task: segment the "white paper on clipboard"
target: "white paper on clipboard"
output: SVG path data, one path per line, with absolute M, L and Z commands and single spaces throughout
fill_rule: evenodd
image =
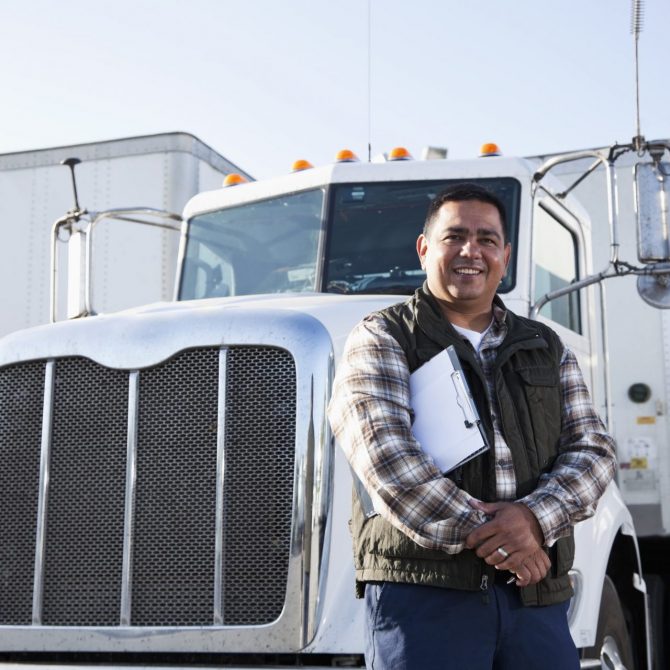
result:
M 423 365 L 410 375 L 411 405 L 415 415 L 412 432 L 424 451 L 430 455 L 442 472 L 446 473 L 489 448 L 479 420 L 478 413 L 453 346 L 450 346 Z

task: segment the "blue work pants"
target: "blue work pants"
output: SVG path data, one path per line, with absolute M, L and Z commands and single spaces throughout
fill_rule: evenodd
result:
M 567 619 L 568 602 L 540 607 L 525 607 L 521 602 L 519 590 L 515 585 L 493 584 L 484 591 L 476 592 L 388 582 L 367 583 L 365 593 L 367 622 L 366 645 L 366 665 L 369 670 L 504 670 L 571 670 L 579 668 L 578 653 L 570 634 Z

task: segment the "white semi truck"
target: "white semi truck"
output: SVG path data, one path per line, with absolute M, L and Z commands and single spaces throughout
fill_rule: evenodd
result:
M 661 668 L 670 507 L 670 463 L 667 412 L 670 357 L 667 350 L 668 300 L 667 141 L 647 143 L 638 137 L 631 146 L 552 157 L 419 160 L 348 161 L 206 192 L 191 198 L 184 211 L 174 300 L 114 313 L 61 321 L 8 335 L 0 343 L 0 652 L 0 665 L 222 666 L 239 668 L 363 666 L 363 607 L 355 598 L 349 531 L 351 481 L 348 466 L 331 438 L 325 414 L 333 375 L 348 333 L 361 316 L 410 295 L 423 280 L 413 248 L 431 197 L 454 181 L 475 181 L 495 191 L 507 206 L 513 260 L 499 292 L 509 309 L 547 321 L 577 354 L 596 403 L 617 439 L 620 471 L 590 520 L 577 525 L 570 626 L 585 667 Z M 63 229 L 74 237 L 74 297 L 87 293 L 89 262 L 76 263 L 82 245 L 72 213 Z M 641 242 L 636 250 L 636 212 Z

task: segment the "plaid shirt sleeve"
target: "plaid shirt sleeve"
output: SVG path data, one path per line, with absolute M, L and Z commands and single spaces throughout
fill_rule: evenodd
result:
M 551 471 L 541 477 L 538 487 L 529 495 L 518 501 L 527 505 L 537 518 L 544 533 L 545 542 L 549 547 L 559 538 L 568 534 L 572 526 L 594 514 L 598 500 L 613 477 L 616 465 L 613 439 L 607 432 L 594 408 L 577 361 L 573 353 L 565 347 L 560 366 L 560 381 L 563 405 L 562 428 L 558 456 Z
M 329 414 L 332 429 L 352 468 L 368 492 L 378 513 L 421 546 L 451 553 L 461 552 L 466 535 L 487 519 L 469 504 L 470 496 L 443 475 L 413 437 L 411 430 L 409 372 L 405 355 L 397 341 L 388 333 L 380 319 L 369 316 L 353 330 L 347 342 L 336 376 Z

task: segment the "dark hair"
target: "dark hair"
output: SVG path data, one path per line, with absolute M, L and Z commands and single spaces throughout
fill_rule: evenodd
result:
M 503 239 L 506 244 L 508 240 L 506 216 L 504 204 L 497 195 L 483 187 L 474 183 L 462 182 L 448 187 L 436 196 L 430 203 L 423 230 L 423 235 L 428 235 L 430 229 L 440 209 L 445 203 L 450 202 L 476 201 L 486 203 L 495 207 L 499 213 L 503 232 Z

